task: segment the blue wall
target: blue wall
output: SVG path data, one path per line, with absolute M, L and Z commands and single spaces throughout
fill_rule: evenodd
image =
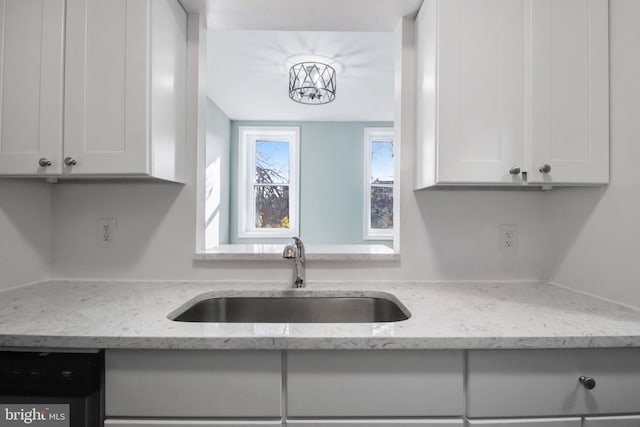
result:
M 238 239 L 237 206 L 238 129 L 241 126 L 300 126 L 300 234 L 305 243 L 318 244 L 349 244 L 386 243 L 382 241 L 364 241 L 364 180 L 363 176 L 364 148 L 364 127 L 393 127 L 393 122 L 280 122 L 258 121 L 231 121 L 231 150 L 230 243 L 279 243 L 290 239 Z

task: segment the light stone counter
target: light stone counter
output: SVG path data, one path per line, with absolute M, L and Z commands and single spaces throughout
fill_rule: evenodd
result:
M 409 320 L 392 323 L 364 324 L 305 324 L 191 323 L 170 321 L 166 315 L 203 293 L 231 295 L 257 291 L 264 295 L 288 289 L 287 285 L 270 283 L 132 282 L 97 282 L 52 281 L 0 292 L 0 347 L 199 349 L 448 349 L 535 348 L 640 347 L 640 312 L 551 285 L 534 283 L 437 283 L 381 283 L 367 284 L 345 283 L 311 283 L 306 290 L 289 292 L 386 292 L 394 295 L 413 314 Z

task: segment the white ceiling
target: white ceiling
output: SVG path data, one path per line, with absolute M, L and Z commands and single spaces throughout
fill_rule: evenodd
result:
M 393 121 L 394 95 L 394 36 L 392 32 L 224 31 L 209 30 L 207 43 L 208 59 L 207 94 L 231 119 L 238 120 L 389 121 Z M 287 59 L 295 55 L 318 54 L 335 59 L 338 63 L 336 99 L 332 103 L 323 105 L 301 105 L 289 99 Z
M 206 13 L 208 29 L 249 30 L 285 30 L 308 31 L 394 31 L 401 17 L 415 15 L 424 0 L 180 0 L 187 11 L 191 13 Z
M 187 12 L 204 14 L 210 31 L 208 52 L 210 63 L 208 73 L 208 95 L 233 119 L 280 120 L 393 120 L 393 32 L 403 16 L 415 16 L 424 0 L 180 0 Z M 331 104 L 310 106 L 297 104 L 288 99 L 288 77 L 283 68 L 289 56 L 318 53 L 336 58 L 345 68 L 337 76 L 337 97 Z

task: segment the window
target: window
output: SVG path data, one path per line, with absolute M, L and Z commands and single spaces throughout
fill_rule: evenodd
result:
M 299 187 L 298 179 L 299 165 L 299 127 L 252 127 L 240 126 L 239 131 L 238 206 L 239 222 L 238 237 L 243 238 L 257 238 L 290 237 L 298 235 Z
M 392 128 L 365 128 L 364 140 L 365 144 L 365 240 L 388 240 L 393 239 L 393 209 L 394 177 L 394 136 Z

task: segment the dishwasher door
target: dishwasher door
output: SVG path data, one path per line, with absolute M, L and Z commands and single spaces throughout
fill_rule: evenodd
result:
M 21 351 L 2 351 L 0 355 L 0 426 L 5 427 L 102 427 L 104 418 L 103 411 L 103 395 L 104 357 L 102 352 L 89 353 L 25 352 Z

